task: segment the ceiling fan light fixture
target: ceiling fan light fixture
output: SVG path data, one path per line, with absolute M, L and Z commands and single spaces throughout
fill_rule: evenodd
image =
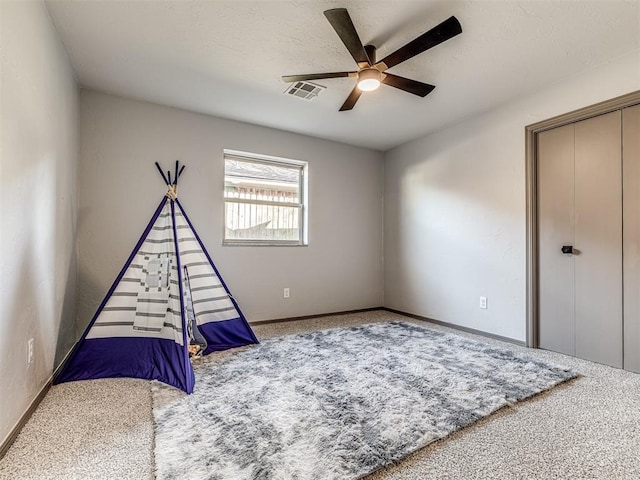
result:
M 375 90 L 380 86 L 381 82 L 381 72 L 374 68 L 368 68 L 361 70 L 358 74 L 358 88 L 362 91 L 371 91 Z

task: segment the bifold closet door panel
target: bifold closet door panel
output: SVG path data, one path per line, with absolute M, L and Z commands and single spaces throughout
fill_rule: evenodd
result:
M 575 356 L 574 294 L 574 258 L 570 255 L 562 255 L 561 245 L 574 245 L 574 124 L 564 126 L 538 134 L 538 229 L 539 261 L 539 347 L 546 349 Z
M 623 241 L 624 299 L 624 369 L 640 373 L 640 105 L 624 109 L 622 122 L 623 134 L 623 232 L 624 237 Z
M 623 336 L 622 327 L 622 189 L 621 112 L 617 111 L 575 123 L 575 248 L 579 251 L 575 258 L 575 280 L 576 356 L 582 358 L 621 368 Z

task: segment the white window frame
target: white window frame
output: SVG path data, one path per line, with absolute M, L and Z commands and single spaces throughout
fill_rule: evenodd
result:
M 222 245 L 231 246 L 308 246 L 308 198 L 307 194 L 308 186 L 308 162 L 259 154 L 223 149 L 223 222 Z M 245 162 L 257 163 L 288 167 L 294 166 L 300 169 L 299 192 L 300 203 L 275 202 L 261 200 L 227 199 L 225 195 L 226 165 L 226 159 L 234 159 Z M 226 239 L 227 213 L 226 202 L 289 207 L 297 207 L 299 211 L 299 236 L 298 240 L 240 239 Z

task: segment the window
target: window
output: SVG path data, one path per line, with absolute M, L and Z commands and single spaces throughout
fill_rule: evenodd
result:
M 224 151 L 224 205 L 224 244 L 259 245 L 304 245 L 306 233 L 305 183 L 307 166 L 306 162 L 295 161 L 235 152 Z

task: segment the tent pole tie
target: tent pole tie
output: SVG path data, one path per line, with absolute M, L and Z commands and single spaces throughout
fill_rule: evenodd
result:
M 175 184 L 170 184 L 172 185 L 168 185 L 168 190 L 166 194 L 167 197 L 171 200 L 176 200 L 177 198 L 177 185 Z

